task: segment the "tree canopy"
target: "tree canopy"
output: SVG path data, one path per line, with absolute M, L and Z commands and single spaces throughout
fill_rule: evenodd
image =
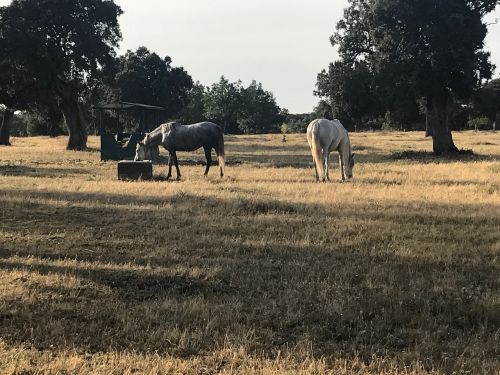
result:
M 118 95 L 121 100 L 125 101 L 146 103 L 152 105 L 161 106 L 165 108 L 167 117 L 177 116 L 188 101 L 188 94 L 194 85 L 191 76 L 181 67 L 172 67 L 172 59 L 168 56 L 162 58 L 154 52 L 150 52 L 146 47 L 140 47 L 135 51 L 129 51 L 124 55 L 119 57 L 117 60 L 118 67 L 115 79 L 115 86 L 118 90 Z
M 204 99 L 205 95 L 205 88 L 198 80 L 189 91 L 186 105 L 185 105 L 180 114 L 179 117 L 182 123 L 196 123 L 204 120 L 206 116 L 205 115 Z
M 490 123 L 496 122 L 497 128 L 500 124 L 500 78 L 489 81 L 475 92 L 473 96 L 473 102 L 475 111 L 477 115 L 486 117 Z
M 218 82 L 214 84 L 206 90 L 203 96 L 203 104 L 205 117 L 221 124 L 226 132 L 231 133 L 255 133 L 278 132 L 280 124 L 284 118 L 281 108 L 277 105 L 275 98 L 272 93 L 263 89 L 262 84 L 254 81 L 247 87 L 243 87 L 241 81 L 231 82 L 222 76 Z
M 276 103 L 275 99 L 272 93 L 263 89 L 261 84 L 253 80 L 250 85 L 242 90 L 242 100 L 243 104 L 238 115 L 239 129 L 245 133 L 256 133 L 277 132 L 279 129 L 278 125 L 284 120 L 280 107 Z
M 445 0 L 437 2 L 433 0 L 350 0 L 343 19 L 337 23 L 337 30 L 331 38 L 331 43 L 339 48 L 340 62 L 331 65 L 328 71 L 321 72 L 318 78 L 318 93 L 322 96 L 330 96 L 333 105 L 344 109 L 354 102 L 348 97 L 332 97 L 331 93 L 344 82 L 349 82 L 349 77 L 363 67 L 368 76 L 363 78 L 360 87 L 354 84 L 354 91 L 368 92 L 373 97 L 370 87 L 375 88 L 375 96 L 382 99 L 379 107 L 386 111 L 406 105 L 416 112 L 418 99 L 424 98 L 429 133 L 433 138 L 434 153 L 452 152 L 456 150 L 448 123 L 447 109 L 453 99 L 468 99 L 483 80 L 491 78 L 493 67 L 489 60 L 489 53 L 483 50 L 487 27 L 483 19 L 484 15 L 493 10 L 500 1 L 486 0 L 467 1 L 459 0 Z M 351 109 L 346 114 L 355 119 L 358 114 Z M 359 112 L 369 113 L 369 109 L 363 108 Z M 347 72 L 340 71 L 342 65 Z
M 121 38 L 118 17 L 123 11 L 113 1 L 101 0 L 57 1 L 51 0 L 14 0 L 9 6 L 0 8 L 0 39 L 5 39 L 0 42 L 3 49 L 2 64 L 10 64 L 18 69 L 21 76 L 28 77 L 36 81 L 37 89 L 48 95 L 55 95 L 70 132 L 68 149 L 82 149 L 86 147 L 86 134 L 85 125 L 80 112 L 78 97 L 81 86 L 87 75 L 95 73 L 101 66 L 108 64 L 115 54 L 114 50 Z M 17 110 L 18 104 L 14 102 L 13 107 Z M 7 74 L 3 71 L 0 75 Z
M 340 61 L 330 64 L 328 71 L 323 71 L 318 75 L 317 88 L 316 93 L 320 96 L 328 98 L 332 107 L 332 111 L 339 120 L 349 129 L 354 129 L 361 119 L 368 116 L 378 116 L 381 108 L 376 91 L 374 87 L 374 79 L 369 69 L 368 64 L 364 61 L 357 61 L 350 65 Z
M 223 128 L 225 132 L 234 133 L 239 131 L 238 126 L 238 115 L 242 102 L 242 86 L 241 81 L 235 82 L 231 82 L 223 76 L 222 76 L 219 81 L 207 89 L 204 99 L 205 116 L 209 119 L 219 122 Z

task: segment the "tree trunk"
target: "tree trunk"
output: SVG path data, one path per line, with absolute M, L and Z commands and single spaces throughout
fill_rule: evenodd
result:
M 54 138 L 57 137 L 57 128 L 56 124 L 53 120 L 49 120 L 50 122 L 48 125 L 48 134 L 50 138 Z
M 433 133 L 429 123 L 429 110 L 427 109 L 425 120 L 425 129 L 426 127 L 425 137 L 432 137 Z
M 69 133 L 69 137 L 67 147 L 68 150 L 86 150 L 87 134 L 81 111 L 76 92 L 72 85 L 64 82 L 60 84 L 58 88 L 60 99 L 59 105 Z
M 427 98 L 427 130 L 426 134 L 432 135 L 433 143 L 433 150 L 434 154 L 439 155 L 447 153 L 457 152 L 458 150 L 453 141 L 452 135 L 448 124 L 447 101 L 447 95 L 445 94 Z
M 0 145 L 8 146 L 12 145 L 10 143 L 10 128 L 12 120 L 14 113 L 14 111 L 8 108 L 4 110 L 2 122 L 0 128 Z
M 60 120 L 60 114 L 59 112 L 59 116 L 54 113 L 55 112 L 49 111 L 48 116 L 47 129 L 49 137 L 54 138 L 58 136 L 59 134 L 58 123 Z M 57 110 L 59 110 L 58 107 Z

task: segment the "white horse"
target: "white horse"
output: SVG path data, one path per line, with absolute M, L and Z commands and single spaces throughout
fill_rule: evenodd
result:
M 316 119 L 309 124 L 307 130 L 307 137 L 315 166 L 316 177 L 316 181 L 322 180 L 323 182 L 330 179 L 328 167 L 329 161 L 329 154 L 336 149 L 339 153 L 339 158 L 342 180 L 349 179 L 353 176 L 352 172 L 354 165 L 354 155 L 351 151 L 351 146 L 347 130 L 343 126 L 338 120 Z

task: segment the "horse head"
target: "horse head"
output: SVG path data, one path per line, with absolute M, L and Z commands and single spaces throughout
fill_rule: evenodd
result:
M 134 161 L 141 161 L 146 159 L 146 147 L 143 141 L 141 141 L 137 143 L 136 148 L 136 153 L 134 159 Z
M 149 160 L 153 160 L 157 157 L 159 156 L 159 147 L 156 145 L 149 145 L 146 140 L 149 140 L 149 134 L 146 134 L 146 135 L 143 141 L 138 142 L 137 146 L 136 147 L 136 154 L 134 158 L 135 161 Z

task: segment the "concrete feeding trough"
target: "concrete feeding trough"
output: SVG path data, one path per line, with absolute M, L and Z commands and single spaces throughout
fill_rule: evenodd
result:
M 153 177 L 152 161 L 148 160 L 142 161 L 122 160 L 118 162 L 118 180 L 151 180 Z

